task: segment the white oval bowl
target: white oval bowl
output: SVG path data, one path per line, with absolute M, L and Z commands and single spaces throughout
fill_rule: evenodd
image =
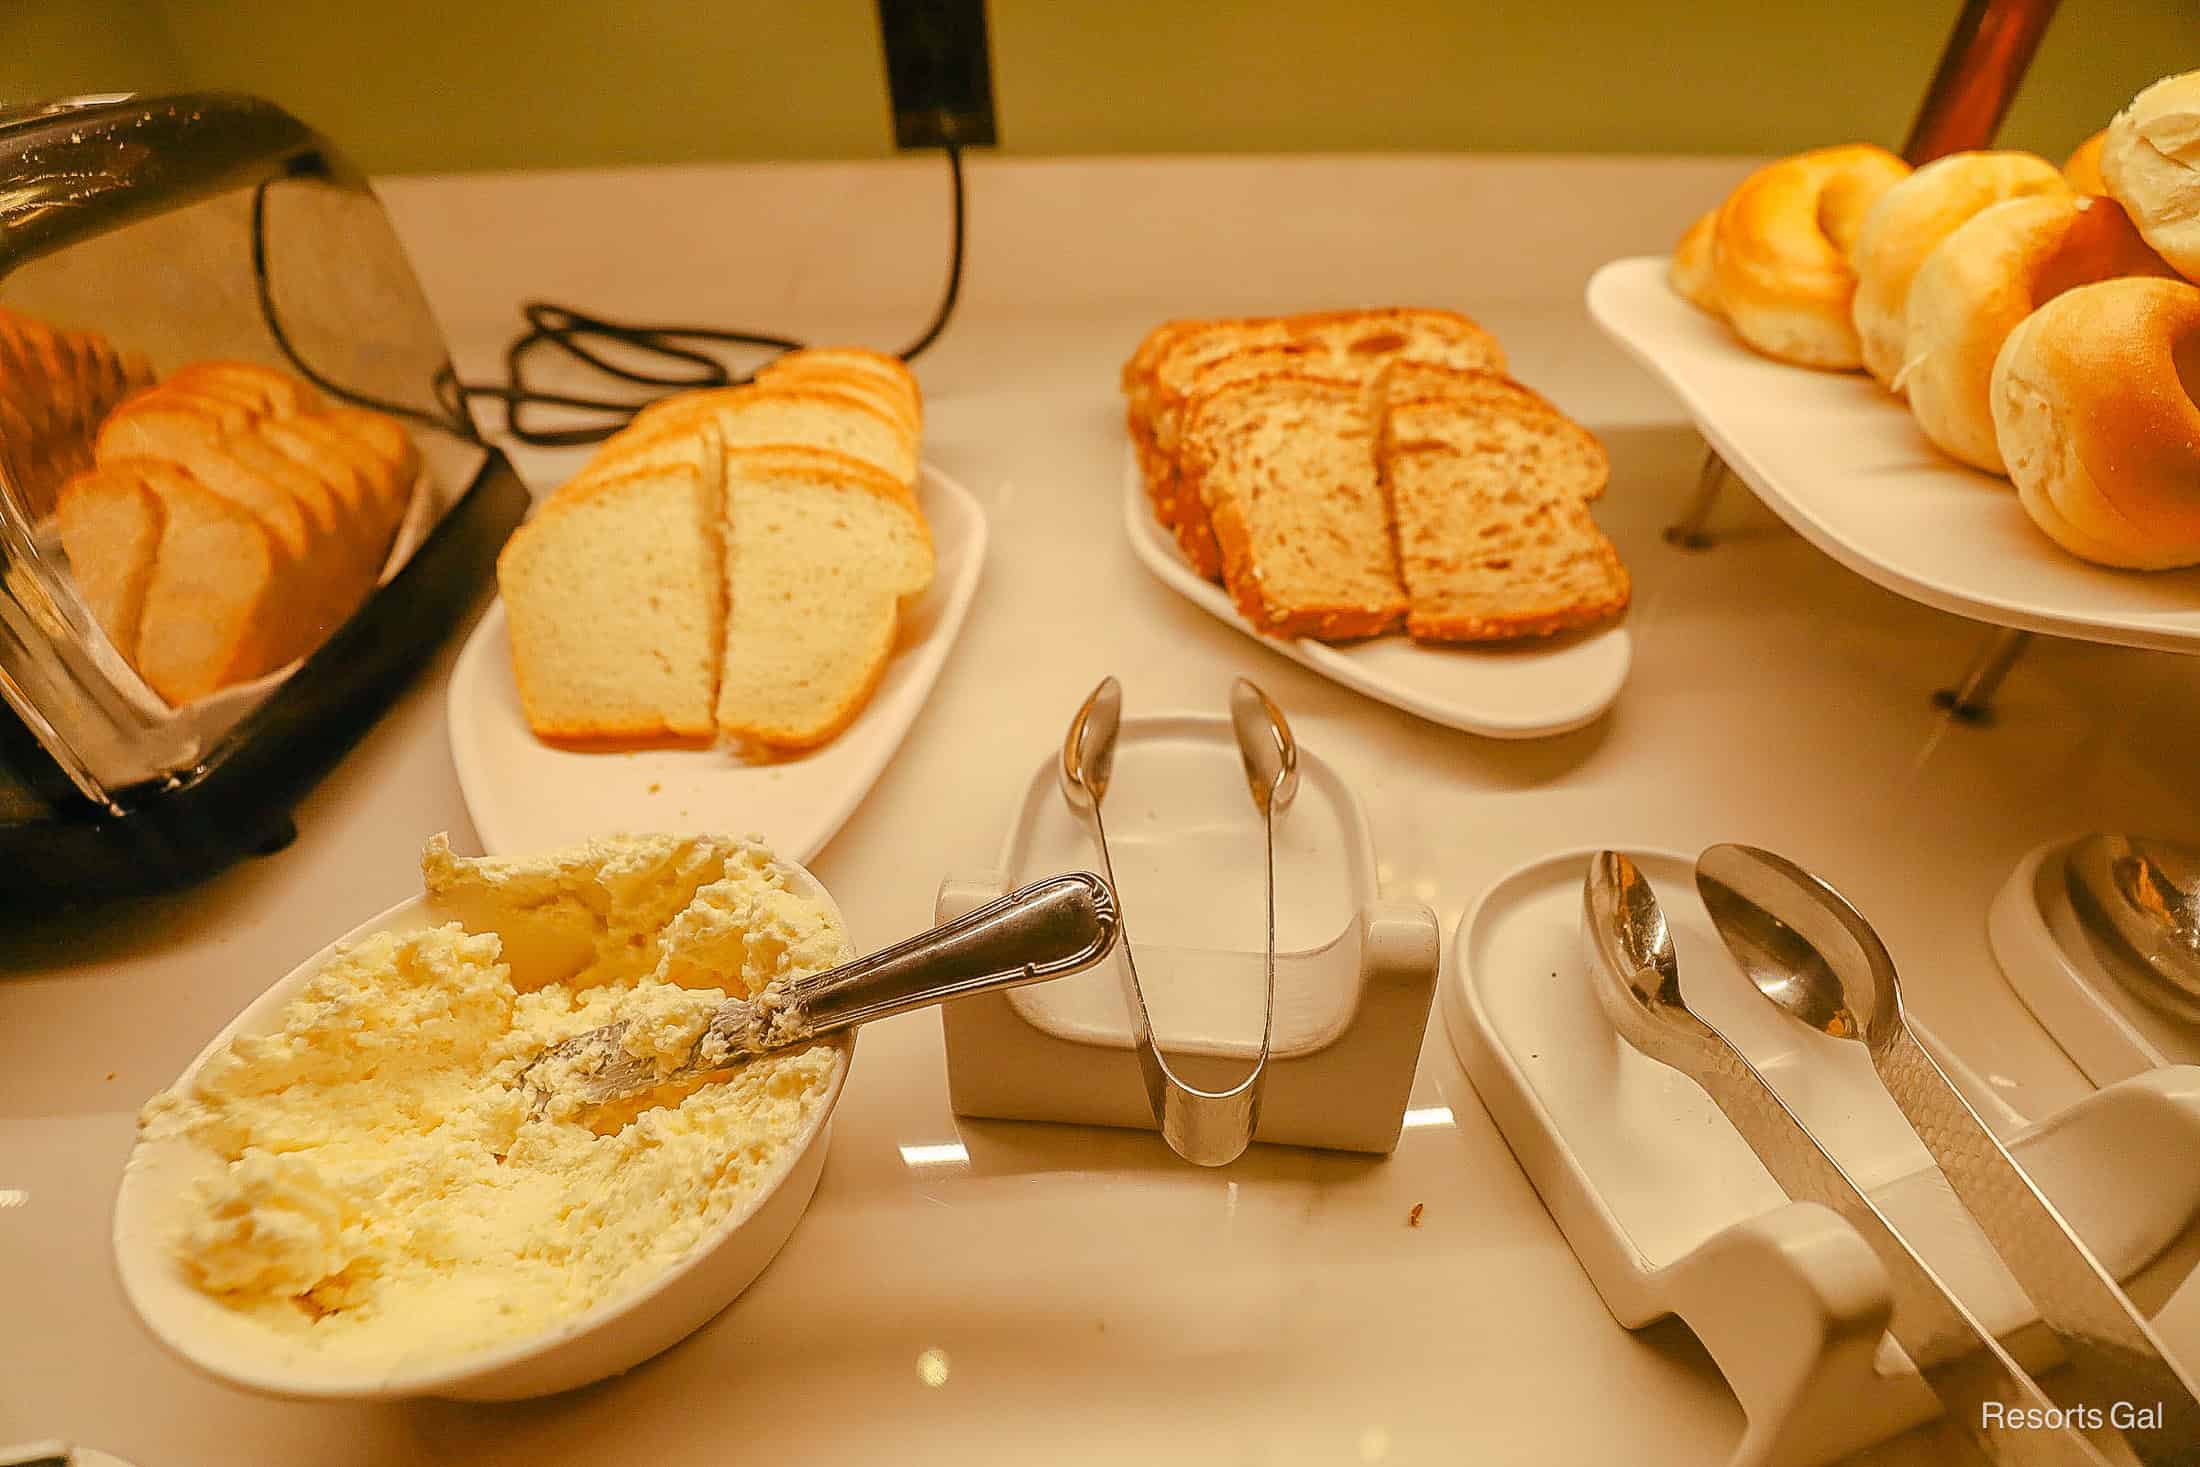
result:
M 721 1221 L 675 1264 L 643 1287 L 563 1320 L 537 1335 L 462 1355 L 369 1369 L 332 1363 L 215 1301 L 183 1278 L 171 1251 L 193 1184 L 221 1163 L 209 1150 L 182 1138 L 137 1143 L 116 1196 L 112 1233 L 115 1261 L 125 1294 L 154 1337 L 188 1363 L 228 1383 L 290 1398 L 385 1400 L 428 1396 L 483 1401 L 523 1399 L 567 1390 L 625 1371 L 682 1340 L 729 1304 L 763 1271 L 793 1231 L 817 1186 L 828 1147 L 830 1118 L 848 1074 L 855 1039 L 849 1033 L 834 1040 L 837 1056 L 826 1094 L 775 1177 L 768 1178 L 747 1208 Z M 188 1086 L 209 1058 L 234 1037 L 272 1032 L 285 1006 L 341 946 L 380 932 L 406 932 L 454 920 L 423 896 L 397 905 L 334 941 L 264 992 L 204 1048 L 173 1085 Z M 805 868 L 786 861 L 795 889 L 824 903 L 845 929 L 837 904 Z

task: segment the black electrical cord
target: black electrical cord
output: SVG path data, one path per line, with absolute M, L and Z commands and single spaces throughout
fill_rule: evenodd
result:
M 281 323 L 274 304 L 267 263 L 264 203 L 272 178 L 254 191 L 251 222 L 252 265 L 259 308 L 275 343 L 299 374 L 331 397 L 477 439 L 465 403 L 477 397 L 503 402 L 508 433 L 518 441 L 539 446 L 569 446 L 598 442 L 614 434 L 650 403 L 672 393 L 736 385 L 752 380 L 753 370 L 735 373 L 719 357 L 687 343 L 766 349 L 774 356 L 802 348 L 798 340 L 771 334 L 699 326 L 626 324 L 550 302 L 528 301 L 521 309 L 529 327 L 505 351 L 505 383 L 464 383 L 446 365 L 434 384 L 442 416 L 356 391 L 327 379 L 300 356 Z M 951 243 L 946 286 L 929 325 L 896 355 L 904 362 L 914 361 L 942 335 L 958 302 L 965 257 L 965 195 L 960 146 L 946 146 L 951 188 Z M 545 350 L 564 354 L 604 378 L 661 391 L 613 399 L 577 396 L 528 385 L 528 368 Z M 580 427 L 533 427 L 522 417 L 525 409 L 556 408 L 589 414 L 596 420 Z M 677 370 L 651 370 L 609 359 L 590 342 L 615 343 L 631 354 L 659 359 Z

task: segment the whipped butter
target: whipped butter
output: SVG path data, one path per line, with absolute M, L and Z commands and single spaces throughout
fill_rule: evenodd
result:
M 339 951 L 287 1006 L 271 1033 L 236 1039 L 209 1059 L 189 1086 L 154 1098 L 140 1120 L 145 1138 L 184 1137 L 213 1153 L 219 1167 L 188 1199 L 172 1248 L 185 1277 L 227 1306 L 323 1359 L 379 1367 L 423 1364 L 505 1343 L 640 1287 L 664 1272 L 775 1177 L 828 1093 L 837 1051 L 825 1044 L 762 1058 L 711 1082 L 660 1091 L 613 1114 L 557 1105 L 535 1115 L 518 1075 L 546 1046 L 622 1019 L 625 1046 L 668 1069 L 687 1053 L 724 997 L 756 997 L 786 979 L 834 966 L 853 955 L 828 906 L 789 888 L 786 871 L 755 841 L 660 836 L 611 838 L 543 861 L 462 859 L 437 836 L 422 858 L 427 894 L 459 921 L 415 932 L 376 934 Z

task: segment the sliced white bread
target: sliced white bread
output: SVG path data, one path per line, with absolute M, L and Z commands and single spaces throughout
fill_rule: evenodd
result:
M 53 514 L 78 592 L 119 654 L 135 663 L 145 595 L 156 561 L 164 518 L 161 502 L 133 466 L 88 469 L 72 478 L 60 491 Z
M 724 607 L 723 484 L 714 464 L 668 463 L 595 480 L 562 492 L 511 536 L 498 559 L 498 581 L 508 618 L 515 678 L 529 727 L 546 741 L 581 744 L 708 743 L 713 733 Z
M 812 348 L 790 352 L 765 365 L 755 376 L 761 386 L 817 386 L 849 391 L 883 403 L 912 440 L 921 439 L 923 419 L 922 394 L 914 376 L 899 357 L 859 348 Z
M 262 418 L 256 429 L 263 441 L 289 460 L 319 473 L 361 526 L 361 540 L 378 574 L 411 498 L 411 478 L 404 463 L 395 461 L 358 431 L 343 429 L 329 413 L 301 413 L 293 418 Z
M 200 360 L 181 366 L 165 380 L 168 386 L 224 397 L 265 415 L 286 416 L 320 411 L 325 406 L 319 393 L 306 382 L 280 370 L 242 361 Z
M 829 741 L 854 719 L 881 678 L 897 637 L 902 600 L 927 588 L 934 559 L 928 528 L 909 488 L 869 464 L 821 448 L 729 448 L 726 457 L 728 615 L 717 707 L 717 727 L 737 740 L 773 751 L 800 751 Z
M 1258 627 L 1275 634 L 1337 640 L 1375 635 L 1396 625 L 1407 608 L 1392 542 L 1389 510 L 1377 474 L 1374 434 L 1359 382 L 1289 371 L 1229 382 L 1196 402 L 1184 428 L 1180 463 L 1190 492 L 1198 494 L 1211 517 L 1226 584 L 1241 612 Z
M 264 418 L 233 442 L 249 445 L 250 461 L 259 462 L 276 456 L 313 482 L 317 503 L 327 506 L 327 518 L 350 550 L 350 558 L 361 570 L 368 590 L 378 576 L 396 527 L 391 497 L 386 491 L 387 465 L 369 449 L 332 428 L 316 415 Z
M 135 664 L 147 683 L 169 704 L 179 706 L 268 671 L 280 663 L 268 637 L 284 619 L 282 600 L 287 588 L 280 548 L 256 516 L 203 486 L 177 466 L 157 460 L 115 460 L 104 466 L 119 471 L 134 467 L 162 505 L 160 544 L 144 595 Z
M 905 485 L 914 484 L 917 461 L 915 440 L 892 417 L 858 397 L 832 388 L 794 388 L 762 385 L 689 394 L 669 401 L 645 424 L 639 423 L 604 443 L 582 472 L 601 473 L 664 449 L 668 440 L 691 435 L 698 423 L 713 422 L 729 447 L 795 445 L 819 447 L 860 459 Z
M 393 524 L 402 522 L 411 503 L 421 470 L 421 459 L 410 434 L 397 419 L 379 412 L 353 407 L 331 407 L 314 418 L 367 448 L 383 466 L 378 480 Z
M 1387 399 L 1381 463 L 1394 514 L 1401 570 L 1409 598 L 1408 629 L 1416 638 L 1438 641 L 1484 641 L 1543 635 L 1604 620 L 1626 608 L 1631 592 L 1626 570 L 1586 508 L 1608 479 L 1608 462 L 1595 437 L 1515 382 L 1464 373 L 1450 380 L 1426 381 L 1406 396 L 1395 378 Z

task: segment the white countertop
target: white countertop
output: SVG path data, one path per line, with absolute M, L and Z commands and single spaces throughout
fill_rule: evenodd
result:
M 1690 491 L 1702 448 L 1672 403 L 1588 325 L 1579 289 L 1596 262 L 1661 247 L 1739 171 L 1735 162 L 1382 159 L 985 162 L 973 168 L 971 270 L 963 313 L 918 369 L 928 395 L 928 456 L 983 501 L 993 547 L 964 635 L 898 759 L 815 865 L 867 944 L 926 926 L 940 876 L 990 866 L 1022 783 L 1100 674 L 1118 672 L 1134 711 L 1218 710 L 1232 674 L 1253 675 L 1366 799 L 1389 894 L 1430 902 L 1446 926 L 1500 873 L 1558 847 L 1754 840 L 1819 868 L 1872 915 L 1902 962 L 1913 1008 L 2029 1113 L 2055 1110 L 2087 1089 L 1992 967 L 1985 904 L 2019 857 L 2043 839 L 2094 828 L 2192 833 L 2200 813 L 2188 746 L 2200 699 L 2191 667 L 2165 655 L 2042 642 L 2011 676 L 1994 728 L 1950 726 L 1927 700 L 1973 653 L 1982 629 L 1895 599 L 1823 558 L 1735 490 L 1719 549 L 1691 555 L 1657 536 Z M 865 1031 L 816 1202 L 784 1253 L 742 1300 L 691 1340 L 622 1380 L 528 1406 L 313 1406 L 266 1401 L 210 1383 L 158 1350 L 128 1311 L 108 1265 L 107 1212 L 139 1105 L 248 999 L 331 936 L 410 892 L 426 835 L 472 841 L 445 740 L 443 689 L 457 640 L 298 812 L 298 842 L 191 891 L 0 930 L 0 1190 L 0 1365 L 0 1442 L 61 1434 L 153 1467 L 254 1463 L 872 1461 L 1719 1462 L 1739 1431 L 1738 1412 L 1705 1354 L 1678 1325 L 1629 1334 L 1608 1316 L 1431 1023 L 1412 1100 L 1421 1120 L 1387 1162 L 1265 1147 L 1217 1173 L 1180 1165 L 1154 1135 L 958 1120 L 948 1111 L 938 1015 L 921 1012 Z M 1636 576 L 1634 677 L 1610 716 L 1578 734 L 1526 745 L 1479 741 L 1358 698 L 1217 624 L 1142 572 L 1118 528 L 1124 446 L 1114 373 L 1144 328 L 1164 315 L 1382 299 L 1462 306 L 1501 333 L 1521 375 L 1601 433 L 1615 469 L 1600 515 Z M 898 345 L 928 311 L 942 256 L 938 165 L 919 162 L 397 181 L 386 192 L 467 374 L 490 371 L 530 295 L 646 318 L 706 320 Z M 557 480 L 557 456 L 521 457 L 539 489 Z M 1878 1460 L 1946 1460 L 1915 1439 Z M 925 1351 L 945 1354 L 942 1384 L 919 1378 Z

